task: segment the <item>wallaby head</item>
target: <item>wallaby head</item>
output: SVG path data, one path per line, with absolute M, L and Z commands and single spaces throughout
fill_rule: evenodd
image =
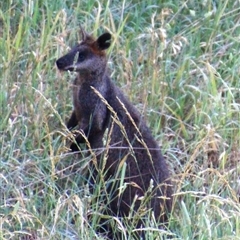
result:
M 78 72 L 82 74 L 98 75 L 105 72 L 107 61 L 105 51 L 110 45 L 111 36 L 109 33 L 105 33 L 100 36 L 96 39 L 95 39 L 81 28 L 82 41 L 74 47 L 72 48 L 70 52 L 65 55 L 57 60 L 56 63 L 59 70 L 68 71 L 73 71 Z

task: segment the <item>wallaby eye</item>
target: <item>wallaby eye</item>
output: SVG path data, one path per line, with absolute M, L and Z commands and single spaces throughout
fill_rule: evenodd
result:
M 78 62 L 81 62 L 85 60 L 85 54 L 82 52 L 78 52 Z

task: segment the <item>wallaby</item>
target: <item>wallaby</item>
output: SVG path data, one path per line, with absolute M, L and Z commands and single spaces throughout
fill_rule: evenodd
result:
M 92 150 L 97 149 L 105 149 L 107 158 L 105 168 L 106 174 L 106 178 L 115 178 L 116 193 L 113 198 L 109 207 L 113 215 L 120 217 L 128 216 L 132 205 L 134 204 L 134 210 L 137 215 L 141 202 L 140 198 L 135 201 L 136 197 L 140 197 L 149 191 L 151 184 L 153 185 L 148 207 L 153 210 L 155 218 L 161 222 L 166 220 L 165 216 L 167 212 L 171 211 L 172 203 L 172 190 L 168 168 L 157 143 L 154 139 L 149 128 L 147 126 L 141 115 L 128 99 L 124 95 L 120 89 L 112 82 L 108 74 L 107 67 L 107 59 L 105 51 L 110 46 L 111 34 L 105 33 L 95 39 L 81 28 L 82 41 L 78 44 L 68 53 L 56 61 L 57 66 L 59 70 L 78 72 L 73 87 L 73 101 L 74 109 L 70 119 L 67 124 L 68 129 L 72 129 L 77 126 L 84 134 L 80 134 L 76 138 L 76 143 L 83 143 L 88 141 Z M 119 187 L 120 181 L 116 174 L 124 161 L 126 167 L 124 180 L 126 188 L 119 194 Z M 71 149 L 74 151 L 79 151 L 78 144 L 72 142 Z M 97 161 L 102 161 L 102 154 L 97 155 Z M 107 138 L 107 147 L 103 143 L 103 138 Z M 139 221 L 138 228 L 144 223 Z

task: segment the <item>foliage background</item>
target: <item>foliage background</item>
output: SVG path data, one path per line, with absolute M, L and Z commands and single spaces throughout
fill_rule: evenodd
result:
M 68 118 L 72 109 L 71 92 L 71 75 L 59 73 L 55 66 L 56 59 L 65 53 L 76 41 L 80 23 L 88 31 L 96 35 L 108 30 L 113 36 L 112 46 L 109 52 L 109 68 L 113 81 L 122 88 L 146 119 L 161 147 L 170 169 L 175 188 L 175 204 L 166 230 L 159 230 L 158 239 L 166 239 L 168 235 L 175 239 L 240 239 L 240 206 L 239 202 L 240 188 L 239 168 L 240 150 L 240 87 L 239 76 L 240 56 L 239 52 L 240 18 L 240 2 L 231 0 L 178 1 L 144 0 L 119 1 L 67 0 L 57 1 L 37 0 L 9 0 L 0 2 L 0 132 L 0 239 L 23 239 L 27 236 L 37 239 L 101 239 L 94 231 L 94 226 L 88 226 L 84 213 L 88 211 L 89 196 L 86 187 L 80 185 L 83 163 L 67 153 L 70 135 L 64 124 Z M 75 225 L 70 221 L 74 215 Z

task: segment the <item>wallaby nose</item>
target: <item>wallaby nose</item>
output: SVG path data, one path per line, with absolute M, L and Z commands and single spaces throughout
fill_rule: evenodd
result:
M 57 60 L 56 63 L 57 66 L 59 70 L 63 70 L 66 64 L 65 63 L 63 59 L 61 58 Z

